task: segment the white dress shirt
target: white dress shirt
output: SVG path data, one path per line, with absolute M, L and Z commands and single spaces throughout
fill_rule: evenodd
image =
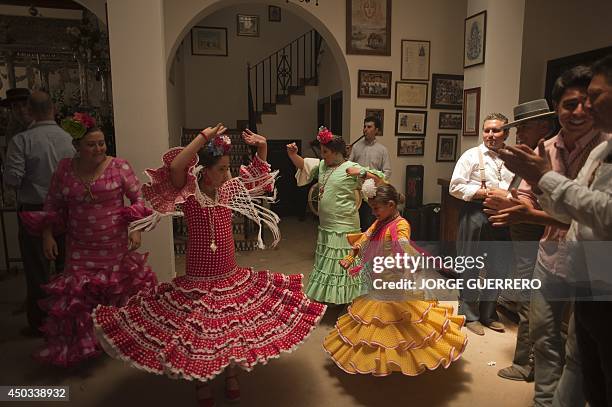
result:
M 489 149 L 483 143 L 478 146 L 471 148 L 464 152 L 457 162 L 453 172 L 449 188 L 449 193 L 456 198 L 466 201 L 471 201 L 474 195 L 481 187 L 481 176 L 479 168 L 479 151 L 482 152 L 485 171 L 486 187 L 507 190 L 514 176 L 512 172 L 507 169 L 496 153 Z

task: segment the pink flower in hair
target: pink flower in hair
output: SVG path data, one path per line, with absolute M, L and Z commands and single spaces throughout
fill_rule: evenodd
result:
M 317 136 L 317 140 L 322 144 L 326 144 L 332 141 L 334 137 L 331 131 L 329 131 L 326 127 L 322 126 L 319 129 L 318 135 Z
M 96 119 L 91 116 L 87 113 L 85 113 L 77 112 L 73 114 L 73 120 L 81 123 L 87 129 L 93 128 L 96 124 Z

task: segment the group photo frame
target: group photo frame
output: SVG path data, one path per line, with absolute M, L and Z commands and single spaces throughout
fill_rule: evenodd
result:
M 438 129 L 458 130 L 462 130 L 462 113 L 458 112 L 440 112 L 439 115 Z
M 438 134 L 437 141 L 436 158 L 436 162 L 456 162 L 457 142 L 458 138 L 457 134 Z
M 428 81 L 430 72 L 430 51 L 431 45 L 430 41 L 412 40 L 401 40 L 401 71 L 400 80 Z
M 194 26 L 191 31 L 191 45 L 192 55 L 211 56 L 228 56 L 228 46 L 227 29 L 223 27 L 216 27 Z
M 395 135 L 400 136 L 425 137 L 426 133 L 427 119 L 427 111 L 409 110 L 396 110 Z
M 432 74 L 431 96 L 430 101 L 430 108 L 435 109 L 460 110 L 462 109 L 463 101 L 463 85 L 464 79 L 463 75 L 437 74 Z
M 372 55 L 391 56 L 391 0 L 346 0 L 346 54 Z
M 425 146 L 424 138 L 397 138 L 397 156 L 424 156 L 424 144 Z
M 363 98 L 391 98 L 392 72 L 390 71 L 358 70 L 358 97 Z

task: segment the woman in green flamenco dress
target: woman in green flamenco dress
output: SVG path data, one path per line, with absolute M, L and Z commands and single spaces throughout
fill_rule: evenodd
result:
M 335 304 L 346 304 L 367 291 L 362 277 L 353 278 L 340 266 L 339 261 L 353 250 L 346 239 L 346 233 L 360 233 L 359 215 L 354 191 L 361 189 L 362 182 L 368 178 L 374 179 L 377 184 L 383 181 L 384 176 L 382 172 L 363 167 L 356 163 L 345 160 L 346 144 L 342 138 L 334 135 L 323 126 L 319 131 L 317 138 L 320 145 L 322 159 L 303 158 L 297 154 L 297 146 L 293 143 L 286 146 L 289 157 L 298 170 L 296 176 L 298 186 L 308 185 L 313 179 L 318 179 L 319 187 L 319 223 L 314 265 L 306 290 L 306 296 L 317 301 Z

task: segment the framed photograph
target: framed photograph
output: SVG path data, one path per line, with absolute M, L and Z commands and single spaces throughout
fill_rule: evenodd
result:
M 191 41 L 192 55 L 219 56 L 228 56 L 228 50 L 227 29 L 220 27 L 206 27 L 194 26 L 191 31 Z
M 346 53 L 350 54 L 391 56 L 391 0 L 346 0 Z
M 380 130 L 377 136 L 383 136 L 384 122 L 384 109 L 372 108 L 366 108 L 365 110 L 365 114 L 364 118 L 366 117 L 373 116 L 378 117 L 380 121 L 380 126 L 379 130 Z
M 464 119 L 463 126 L 463 136 L 479 136 L 479 130 L 480 98 L 481 88 L 477 87 L 464 90 L 464 98 L 463 115 Z
M 406 40 L 401 40 L 401 80 L 411 80 L 428 81 L 429 79 L 430 67 L 430 41 Z
M 486 10 L 466 18 L 464 25 L 464 68 L 484 64 L 485 60 L 486 36 Z
M 268 21 L 273 22 L 280 22 L 281 20 L 281 8 L 276 6 L 269 6 L 268 9 Z
M 395 107 L 405 107 L 426 108 L 427 106 L 428 83 L 410 82 L 396 82 L 395 91 Z
M 462 130 L 462 114 L 454 112 L 439 112 L 439 121 L 438 128 L 441 129 Z
M 391 87 L 392 71 L 387 71 L 358 70 L 358 97 L 367 98 L 391 98 Z
M 430 108 L 435 109 L 462 110 L 463 93 L 463 75 L 433 74 L 432 77 L 432 86 Z
M 259 37 L 259 16 L 255 15 L 251 15 L 237 14 L 237 36 L 244 36 Z
M 396 110 L 396 121 L 395 125 L 396 127 L 395 132 L 397 136 L 420 136 L 424 137 L 426 135 L 427 111 L 400 110 Z
M 424 156 L 424 138 L 401 138 L 397 140 L 397 156 Z
M 436 156 L 436 162 L 456 162 L 457 140 L 458 138 L 456 134 L 438 134 Z

